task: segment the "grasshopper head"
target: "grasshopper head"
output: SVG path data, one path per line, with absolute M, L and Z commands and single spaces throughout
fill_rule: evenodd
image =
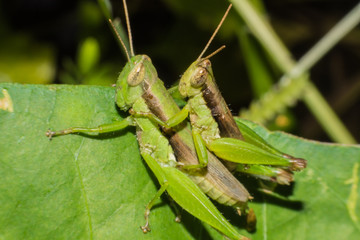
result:
M 125 65 L 118 78 L 116 85 L 116 103 L 120 109 L 125 111 L 129 109 L 134 103 L 137 99 L 141 97 L 144 92 L 157 78 L 157 73 L 154 66 L 152 64 L 151 60 L 148 56 L 144 55 L 136 55 L 131 58 L 129 62 Z
M 185 97 L 191 97 L 197 94 L 201 93 L 201 91 L 208 80 L 212 78 L 212 74 L 211 63 L 209 59 L 205 58 L 206 59 L 201 59 L 196 61 L 190 65 L 190 66 L 185 72 L 181 78 L 180 81 L 179 86 L 179 90 L 182 96 Z

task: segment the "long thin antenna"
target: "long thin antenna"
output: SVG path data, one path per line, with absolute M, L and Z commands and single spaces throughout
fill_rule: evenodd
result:
M 217 33 L 227 16 L 232 6 L 232 4 L 230 4 L 224 15 L 214 32 L 207 44 L 203 50 L 200 55 L 197 59 L 197 60 L 201 59 L 202 56 L 205 52 L 211 43 Z
M 125 52 L 129 63 L 130 61 L 130 56 L 125 44 L 121 38 L 114 24 L 110 18 L 109 20 L 108 20 L 113 29 L 121 44 L 124 49 Z
M 134 56 L 135 55 L 134 52 L 132 38 L 130 23 L 129 14 L 128 16 L 128 11 L 127 7 L 126 0 L 123 0 L 124 9 L 125 13 L 127 28 L 129 37 L 129 41 L 130 45 L 131 56 Z
M 215 55 L 226 47 L 224 44 L 223 46 L 222 46 L 216 50 L 212 53 L 205 57 L 204 58 L 204 59 L 208 59 Z

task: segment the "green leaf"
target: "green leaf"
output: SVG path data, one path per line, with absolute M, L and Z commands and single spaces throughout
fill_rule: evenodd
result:
M 114 104 L 114 89 L 105 87 L 1 84 L 0 89 L 0 151 L 0 239 L 167 239 L 169 235 L 173 239 L 197 239 L 201 229 L 201 223 L 190 217 L 196 228 L 193 233 L 186 231 L 187 225 L 174 223 L 175 215 L 168 204 L 161 204 L 153 210 L 150 217 L 152 232 L 144 235 L 139 227 L 145 223 L 144 216 L 145 207 L 158 190 L 157 182 L 141 159 L 133 129 L 95 137 L 87 137 L 76 135 L 56 137 L 49 141 L 45 135 L 48 128 L 59 129 L 74 126 L 94 126 L 104 123 L 108 123 L 120 118 Z M 5 107 L 12 101 L 13 110 Z
M 0 188 L 0 238 L 5 239 L 224 239 L 216 231 L 202 224 L 192 216 L 183 213 L 183 223 L 174 223 L 175 215 L 168 203 L 168 199 L 165 195 L 150 215 L 152 231 L 145 235 L 138 227 L 144 224 L 143 216 L 146 205 L 158 190 L 158 183 L 139 155 L 138 146 L 133 129 L 97 136 L 73 135 L 54 137 L 50 142 L 45 135 L 48 128 L 56 130 L 74 126 L 95 126 L 121 119 L 125 114 L 120 116 L 114 102 L 114 89 L 109 87 L 1 84 L 0 89 Z M 283 133 L 272 133 L 259 126 L 249 122 L 250 127 L 282 151 L 308 160 L 308 169 L 296 175 L 295 186 L 282 188 L 288 192 L 292 192 L 287 201 L 254 194 L 255 200 L 250 204 L 255 210 L 258 220 L 257 231 L 251 235 L 240 229 L 243 234 L 255 239 L 355 239 L 359 234 L 359 176 L 360 150 L 359 146 L 351 146 L 319 143 L 297 138 Z M 231 208 L 220 207 L 232 224 L 242 226 L 242 221 Z
M 248 126 L 256 132 L 271 144 L 283 152 L 308 160 L 308 166 L 303 172 L 297 173 L 295 179 L 289 201 L 283 201 L 269 197 L 264 197 L 260 203 L 254 203 L 252 206 L 257 214 L 258 224 L 256 233 L 252 239 L 356 239 L 360 236 L 360 188 L 359 184 L 360 172 L 360 145 L 345 145 L 311 141 L 280 132 L 269 132 L 264 128 L 249 121 Z

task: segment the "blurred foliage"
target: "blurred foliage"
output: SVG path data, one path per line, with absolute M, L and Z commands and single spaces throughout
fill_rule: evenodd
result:
M 9 82 L 32 83 L 45 84 L 49 83 L 54 79 L 55 71 L 54 49 L 50 46 L 46 45 L 40 45 L 30 38 L 30 36 L 19 34 L 21 35 L 12 36 L 8 38 L 2 38 L 0 45 L 0 82 Z
M 63 64 L 64 69 L 59 75 L 59 79 L 61 83 L 72 84 L 100 85 L 111 85 L 114 81 L 114 77 L 111 73 L 115 72 L 115 67 L 111 64 L 99 64 L 100 56 L 100 52 L 99 45 L 97 40 L 91 37 L 87 38 L 79 45 L 78 50 L 76 57 L 76 64 L 71 58 L 64 59 Z
M 7 37 L 0 38 L 0 81 L 15 81 L 41 83 L 59 83 L 108 85 L 114 83 L 126 60 L 122 54 L 97 2 L 81 0 L 75 1 L 35 1 L 15 0 L 13 1 L 0 1 L 0 34 Z M 226 9 L 228 2 L 223 0 L 133 0 L 128 2 L 135 49 L 136 53 L 148 54 L 152 59 L 161 79 L 165 81 L 167 86 L 171 86 L 191 62 L 195 60 L 202 50 Z M 215 77 L 224 96 L 235 114 L 242 108 L 246 108 L 252 100 L 257 98 L 273 84 L 281 75 L 258 44 L 254 42 L 246 26 L 241 25 L 241 20 L 235 11 L 231 12 L 207 53 L 211 52 L 224 44 L 228 47 L 212 59 Z M 265 2 L 264 6 L 256 1 L 260 11 L 265 14 L 281 38 L 298 59 L 358 2 L 354 0 L 334 1 L 309 0 L 285 1 L 275 0 Z M 360 76 L 358 65 L 360 55 L 359 38 L 360 30 L 356 29 L 350 34 L 311 70 L 312 79 L 357 139 L 360 139 L 360 132 L 358 124 L 360 120 L 359 108 Z M 304 105 L 300 102 L 291 112 L 287 111 L 278 116 L 267 126 L 273 129 L 280 128 L 308 138 L 323 140 L 329 140 Z M 120 17 L 122 26 L 124 24 L 122 1 L 112 1 L 113 17 Z

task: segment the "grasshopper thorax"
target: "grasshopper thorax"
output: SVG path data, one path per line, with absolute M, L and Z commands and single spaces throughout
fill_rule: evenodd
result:
M 157 79 L 157 73 L 152 63 L 150 58 L 146 55 L 138 55 L 131 57 L 129 62 L 125 66 L 121 72 L 118 78 L 116 85 L 116 103 L 120 109 L 125 111 L 129 109 L 134 103 L 137 99 L 141 97 L 143 93 L 147 90 L 148 86 L 151 86 L 153 82 Z

